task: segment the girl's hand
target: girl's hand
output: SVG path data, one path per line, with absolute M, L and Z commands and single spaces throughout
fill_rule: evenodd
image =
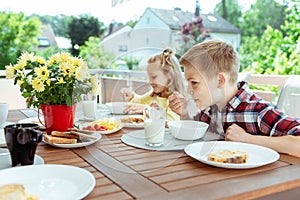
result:
M 225 136 L 225 140 L 228 141 L 232 141 L 243 142 L 250 143 L 252 135 L 248 133 L 242 128 L 239 126 L 235 124 L 231 124 L 233 125 L 229 126 L 226 132 Z
M 124 100 L 128 102 L 129 101 L 134 97 L 134 93 L 128 89 L 126 88 L 122 88 L 120 91 L 124 98 Z
M 189 118 L 189 115 L 187 110 L 188 100 L 188 99 L 182 96 L 177 92 L 173 92 L 173 94 L 172 95 L 168 97 L 169 103 L 169 107 L 170 107 L 172 111 L 181 116 L 181 118 Z
M 140 104 L 136 103 L 128 103 L 126 109 L 124 111 L 125 113 L 132 114 L 142 114 L 144 109 L 149 105 Z

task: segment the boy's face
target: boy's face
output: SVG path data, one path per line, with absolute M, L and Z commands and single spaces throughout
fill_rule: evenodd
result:
M 200 71 L 191 66 L 188 66 L 184 68 L 184 71 L 185 77 L 188 82 L 188 93 L 192 95 L 193 99 L 197 105 L 198 108 L 202 110 L 214 104 L 214 95 L 215 94 L 211 93 L 217 89 L 216 78 L 217 77 L 207 78 L 206 78 L 204 74 L 199 72 Z
M 166 86 L 168 81 L 168 77 L 164 74 L 159 65 L 160 64 L 151 63 L 153 64 L 149 64 L 147 68 L 147 72 L 149 81 L 149 83 L 153 89 L 154 93 L 160 93 L 164 91 L 165 87 Z

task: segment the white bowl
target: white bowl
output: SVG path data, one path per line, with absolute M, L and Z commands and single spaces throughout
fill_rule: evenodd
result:
M 125 113 L 124 112 L 125 108 L 126 110 L 127 102 L 110 102 L 105 104 L 107 105 L 107 106 L 109 110 L 112 114 L 127 114 Z
M 196 140 L 202 138 L 205 134 L 207 130 L 209 125 L 206 123 L 200 121 L 188 120 L 177 120 L 175 121 L 169 121 L 168 124 L 169 127 L 173 136 L 178 139 L 183 140 Z

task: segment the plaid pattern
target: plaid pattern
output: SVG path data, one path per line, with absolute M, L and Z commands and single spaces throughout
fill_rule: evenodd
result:
M 254 135 L 276 136 L 289 135 L 293 135 L 300 136 L 300 119 L 294 117 L 288 116 L 277 108 L 275 105 L 265 101 L 252 92 L 249 88 L 247 82 L 239 82 L 238 87 L 239 91 L 237 93 L 228 103 L 222 110 L 221 113 L 222 123 L 218 122 L 216 116 L 219 111 L 212 106 L 204 110 L 199 112 L 194 118 L 196 120 L 205 122 L 210 124 L 210 130 L 218 133 L 222 135 L 227 129 L 230 125 L 235 124 L 241 127 L 247 132 Z M 220 131 L 217 124 L 221 124 L 224 130 Z

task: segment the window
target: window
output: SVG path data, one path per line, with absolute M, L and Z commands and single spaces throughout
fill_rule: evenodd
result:
M 38 38 L 39 43 L 39 47 L 49 47 L 50 46 L 50 42 L 48 38 Z

